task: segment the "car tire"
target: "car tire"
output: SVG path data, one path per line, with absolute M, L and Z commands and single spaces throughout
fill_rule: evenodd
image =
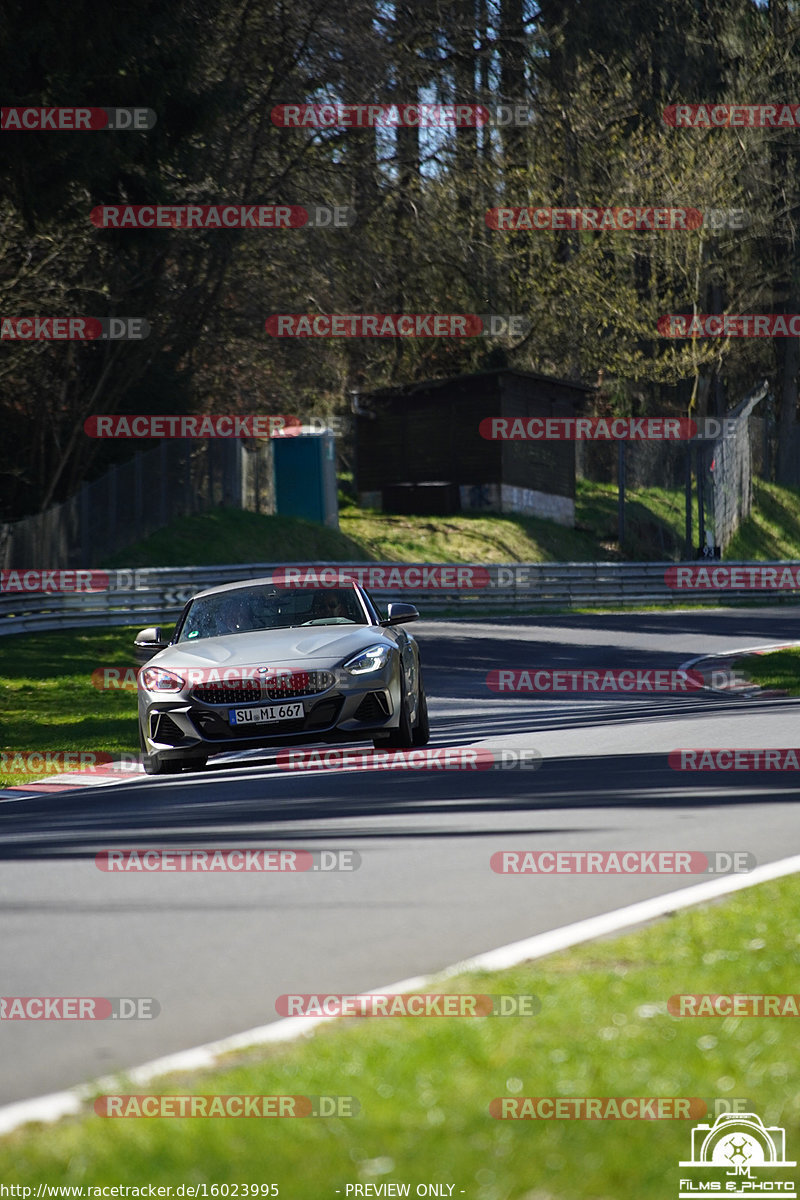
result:
M 142 762 L 145 773 L 149 776 L 154 776 L 179 773 L 183 765 L 181 761 L 172 759 L 168 760 L 151 755 L 143 755 Z
M 399 723 L 397 728 L 389 731 L 388 735 L 380 742 L 376 743 L 376 747 L 403 749 L 409 749 L 414 746 L 413 735 L 407 702 L 403 691 L 401 698 Z
M 420 676 L 418 699 L 418 720 L 413 732 L 412 741 L 414 746 L 422 746 L 427 745 L 430 739 L 430 726 L 426 693 L 421 677 Z

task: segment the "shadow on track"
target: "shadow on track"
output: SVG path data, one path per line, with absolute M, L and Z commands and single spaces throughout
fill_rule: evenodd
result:
M 114 789 L 31 798 L 0 805 L 0 860 L 93 856 L 103 849 L 122 847 L 262 846 L 289 840 L 484 836 L 493 832 L 491 813 L 514 811 L 531 814 L 561 809 L 715 807 L 760 801 L 795 803 L 800 795 L 793 772 L 676 771 L 670 768 L 665 754 L 628 754 L 545 760 L 539 770 L 328 771 L 288 775 L 255 767 L 128 783 Z M 521 835 L 560 833 L 564 830 L 538 829 L 536 821 L 521 820 L 515 832 Z M 459 829 L 458 816 L 469 817 L 469 828 Z M 487 817 L 476 827 L 477 813 Z

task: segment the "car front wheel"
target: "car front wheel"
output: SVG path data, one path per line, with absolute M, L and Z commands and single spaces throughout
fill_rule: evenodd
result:
M 412 729 L 407 701 L 403 693 L 401 700 L 399 726 L 382 737 L 374 739 L 373 743 L 376 749 L 386 748 L 409 749 L 415 746 L 421 746 L 428 743 L 430 735 L 430 730 L 427 707 L 427 701 L 422 681 L 420 676 L 418 698 L 418 718 L 416 726 Z
M 420 679 L 418 702 L 418 720 L 413 732 L 412 740 L 414 746 L 422 746 L 427 745 L 430 739 L 430 726 L 426 693 L 421 678 Z

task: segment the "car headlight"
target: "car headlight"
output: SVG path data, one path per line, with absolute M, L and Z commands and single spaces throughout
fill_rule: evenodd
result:
M 185 681 L 179 676 L 161 668 L 153 667 L 144 667 L 139 676 L 140 683 L 146 690 L 154 692 L 180 692 L 185 686 Z
M 354 675 L 370 673 L 380 670 L 385 666 L 392 648 L 384 644 L 377 644 L 368 648 L 349 660 L 344 665 L 344 669 Z

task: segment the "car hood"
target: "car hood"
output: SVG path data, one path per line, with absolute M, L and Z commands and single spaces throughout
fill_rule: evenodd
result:
M 158 652 L 147 664 L 165 668 L 194 667 L 198 668 L 264 666 L 294 666 L 312 659 L 321 665 L 334 666 L 375 643 L 397 644 L 378 626 L 322 626 L 249 632 L 182 642 Z

